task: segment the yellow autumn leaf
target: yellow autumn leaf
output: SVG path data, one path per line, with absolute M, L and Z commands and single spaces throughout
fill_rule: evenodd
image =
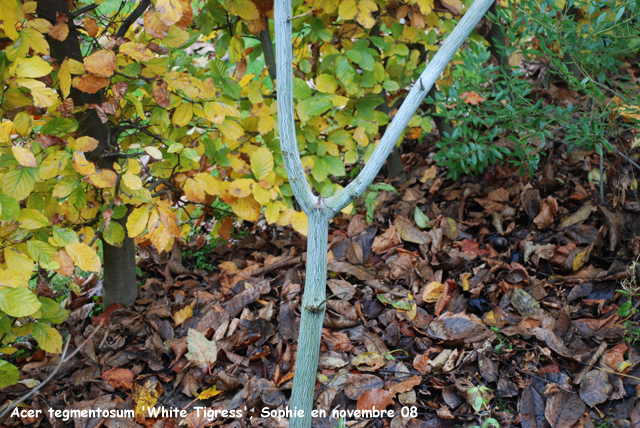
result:
M 219 177 L 215 177 L 208 173 L 199 173 L 194 176 L 195 180 L 199 182 L 205 192 L 210 195 L 219 195 L 221 191 L 221 185 L 222 183 Z
M 203 188 L 199 181 L 195 180 L 192 178 L 187 178 L 182 189 L 186 198 L 193 202 L 199 203 L 203 202 L 205 197 L 205 193 Z
M 69 96 L 71 85 L 71 78 L 69 62 L 66 58 L 61 65 L 58 71 L 58 76 L 61 90 L 63 95 L 63 99 L 65 99 Z
M 88 136 L 84 136 L 76 139 L 70 142 L 69 146 L 71 150 L 75 151 L 84 152 L 89 152 L 95 150 L 98 146 L 99 143 L 97 139 Z
M 171 235 L 175 237 L 179 237 L 181 232 L 178 223 L 178 218 L 176 213 L 170 209 L 158 206 L 157 211 L 159 218 L 161 222 L 167 229 Z
M 241 17 L 243 20 L 248 21 L 259 19 L 260 17 L 259 11 L 253 2 L 249 0 L 231 0 L 230 3 L 230 8 L 232 13 Z
M 269 225 L 273 224 L 277 222 L 284 204 L 279 201 L 275 201 L 267 204 L 265 210 L 265 217 Z
M 157 148 L 152 146 L 149 146 L 144 148 L 145 152 L 155 159 L 160 160 L 163 158 L 162 152 L 158 149 Z
M 122 44 L 119 48 L 119 53 L 126 55 L 135 60 L 142 62 L 147 62 L 154 58 L 153 52 L 147 48 L 145 44 L 134 42 L 129 42 Z
M 46 180 L 54 177 L 60 174 L 62 170 L 66 167 L 69 157 L 68 152 L 64 151 L 58 151 L 47 156 L 41 163 L 39 169 L 39 175 L 42 180 Z
M 264 188 L 258 185 L 254 185 L 252 191 L 253 189 L 253 195 L 255 199 L 260 205 L 264 206 L 268 203 L 269 203 L 271 199 L 270 195 L 271 193 L 268 189 L 264 189 Z
M 345 20 L 349 20 L 354 19 L 358 12 L 358 6 L 355 0 L 348 0 L 341 2 L 338 9 L 340 18 Z
M 358 4 L 359 11 L 355 19 L 366 28 L 372 28 L 375 23 L 375 19 L 372 14 L 372 12 L 377 11 L 378 7 L 373 0 L 361 0 Z
M 366 148 L 369 144 L 369 140 L 364 128 L 362 127 L 357 127 L 354 132 L 353 137 L 356 142 L 360 145 Z
M 268 177 L 270 172 L 273 171 L 274 165 L 273 155 L 269 149 L 265 147 L 261 147 L 256 150 L 250 155 L 251 166 L 251 170 L 256 180 L 260 181 Z
M 90 175 L 89 178 L 93 184 L 97 188 L 110 188 L 115 186 L 117 181 L 117 175 L 114 171 L 107 169 L 101 169 Z
M 27 167 L 37 167 L 37 162 L 34 155 L 29 149 L 22 147 L 12 146 L 12 150 L 13 154 L 16 159 L 22 166 Z
M 265 135 L 272 131 L 274 127 L 275 122 L 273 116 L 268 115 L 270 116 L 264 116 L 259 119 L 258 126 L 258 131 L 261 135 Z
M 16 79 L 16 85 L 27 88 L 30 90 L 33 97 L 33 102 L 35 106 L 44 108 L 57 106 L 60 102 L 58 95 L 53 89 L 47 88 L 45 83 L 37 80 L 29 79 Z
M 39 78 L 50 74 L 53 70 L 52 66 L 45 60 L 38 56 L 35 56 L 14 62 L 10 68 L 10 74 L 16 74 L 18 78 Z
M 74 152 L 72 156 L 72 164 L 75 170 L 81 174 L 85 176 L 91 175 L 91 174 L 95 173 L 95 165 L 91 162 L 87 161 L 83 153 L 79 152 Z
M 241 125 L 234 121 L 230 120 L 224 120 L 220 125 L 219 123 L 218 128 L 223 135 L 228 138 L 234 141 L 240 140 L 244 135 L 244 130 Z
M 33 230 L 49 226 L 50 224 L 48 219 L 41 212 L 31 208 L 26 208 L 21 210 L 16 219 L 22 228 L 29 230 Z
M 16 14 L 17 4 L 14 0 L 0 0 L 0 20 L 4 23 L 2 24 L 5 33 L 12 41 L 16 41 L 19 37 L 15 24 L 17 20 Z
M 176 25 L 170 27 L 167 35 L 163 38 L 162 43 L 170 47 L 177 48 L 183 45 L 188 41 L 189 37 L 189 33 L 186 31 L 181 29 Z
M 134 404 L 134 408 L 136 419 L 141 421 L 144 420 L 147 411 L 155 406 L 162 392 L 162 388 L 155 376 L 147 376 L 138 381 L 135 382 L 132 387 L 132 397 Z
M 14 271 L 24 278 L 28 278 L 30 277 L 34 267 L 34 261 L 25 253 L 14 247 L 6 247 L 4 253 L 5 261 L 8 268 Z
M 228 189 L 229 194 L 237 198 L 242 198 L 251 195 L 252 191 L 252 187 L 255 183 L 255 181 L 251 179 L 237 179 L 229 184 L 229 191 Z
M 178 0 L 158 0 L 155 7 L 159 17 L 163 24 L 170 26 L 178 22 L 182 17 L 183 12 L 183 8 L 182 3 Z
M 143 205 L 133 210 L 129 216 L 126 224 L 128 233 L 130 237 L 136 237 L 142 234 L 146 228 L 149 218 L 150 213 L 149 212 L 148 205 Z
M 81 75 L 85 73 L 84 64 L 72 58 L 68 58 L 64 61 L 68 61 L 70 74 L 75 75 Z
M 166 227 L 161 222 L 157 210 L 153 210 L 150 216 L 148 226 L 149 233 L 148 234 L 149 238 L 153 244 L 160 252 L 164 250 L 168 245 L 171 239 L 171 235 Z
M 129 189 L 133 190 L 137 190 L 142 189 L 143 185 L 141 178 L 136 174 L 130 171 L 129 171 L 122 175 L 122 181 Z
M 31 132 L 33 124 L 33 117 L 26 111 L 21 111 L 14 117 L 13 125 L 15 129 L 21 136 L 25 136 Z
M 193 116 L 193 105 L 190 103 L 183 103 L 175 109 L 172 119 L 173 125 L 177 127 L 182 127 L 187 125 L 191 120 Z
M 438 301 L 442 295 L 444 291 L 444 284 L 436 281 L 431 281 L 423 291 L 422 300 L 427 303 L 434 303 Z
M 198 399 L 200 400 L 204 400 L 215 397 L 215 396 L 219 395 L 222 391 L 217 390 L 216 385 L 213 385 L 213 386 L 203 391 L 198 395 Z
M 36 340 L 40 348 L 49 353 L 61 353 L 63 340 L 61 335 L 54 327 L 42 322 L 35 322 L 34 325 L 33 336 Z
M 337 90 L 338 86 L 338 82 L 334 76 L 327 74 L 322 74 L 316 78 L 315 83 L 316 88 L 319 92 L 333 94 Z
M 182 309 L 173 314 L 173 318 L 175 323 L 175 327 L 177 327 L 193 316 L 193 310 L 191 306 L 187 305 Z
M 230 204 L 234 213 L 239 217 L 245 220 L 250 221 L 257 221 L 260 213 L 260 204 L 251 196 L 247 196 L 249 197 L 240 198 L 234 203 Z
M 95 251 L 87 245 L 83 243 L 74 243 L 66 246 L 65 249 L 67 253 L 76 265 L 81 269 L 88 272 L 99 272 L 101 269 L 101 264 L 100 259 Z
M 297 212 L 291 216 L 291 224 L 294 229 L 299 233 L 305 236 L 308 236 L 308 218 L 305 213 L 301 211 L 302 212 Z

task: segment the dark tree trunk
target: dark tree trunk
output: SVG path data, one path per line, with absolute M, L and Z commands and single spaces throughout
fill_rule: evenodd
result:
M 114 247 L 103 241 L 104 267 L 103 300 L 106 307 L 113 303 L 129 304 L 134 302 L 137 296 L 137 289 L 135 255 L 135 246 L 132 238 L 128 237 L 125 226 L 125 237 L 122 244 L 122 248 Z M 61 64 L 65 58 L 72 58 L 82 63 L 83 59 L 77 31 L 74 25 L 66 0 L 38 0 L 37 5 L 37 15 L 56 25 L 56 14 L 59 12 L 68 16 L 69 33 L 67 38 L 62 42 L 47 36 L 46 38 L 49 44 L 51 57 Z M 110 125 L 101 121 L 94 109 L 89 109 L 76 115 L 79 126 L 79 135 L 94 137 L 99 143 L 98 147 L 91 152 L 87 153 L 87 159 L 97 162 L 99 167 L 113 169 L 112 163 L 101 157 L 110 147 Z M 76 107 L 91 104 L 101 104 L 103 100 L 102 93 L 88 94 L 71 87 L 70 95 Z

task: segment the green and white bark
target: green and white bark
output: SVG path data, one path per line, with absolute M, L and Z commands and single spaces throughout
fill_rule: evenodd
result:
M 277 67 L 277 95 L 280 141 L 285 167 L 296 199 L 309 218 L 306 277 L 298 342 L 293 389 L 289 407 L 293 410 L 304 410 L 304 417 L 290 419 L 290 428 L 310 428 L 311 418 L 325 305 L 329 221 L 339 211 L 357 199 L 369 186 L 377 175 L 395 144 L 422 101 L 459 48 L 486 12 L 494 0 L 476 0 L 466 13 L 412 88 L 363 170 L 346 188 L 332 197 L 324 198 L 314 195 L 306 178 L 297 145 L 294 119 L 293 80 L 292 26 L 289 19 L 292 15 L 291 0 L 275 0 L 274 18 Z

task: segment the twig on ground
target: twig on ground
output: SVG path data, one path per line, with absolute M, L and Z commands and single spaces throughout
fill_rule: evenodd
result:
M 8 407 L 0 414 L 0 422 L 16 407 L 20 404 L 36 395 L 39 390 L 52 380 L 59 370 L 63 363 L 65 363 L 73 358 L 100 329 L 102 326 L 102 322 L 81 345 L 77 348 L 67 357 L 66 354 L 71 340 L 70 336 L 64 347 L 60 360 L 54 369 L 45 380 L 27 394 L 23 396 L 14 402 L 10 403 Z

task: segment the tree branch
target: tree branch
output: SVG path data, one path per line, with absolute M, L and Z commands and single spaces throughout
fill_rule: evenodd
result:
M 291 0 L 276 0 L 274 6 L 274 20 L 276 44 L 277 73 L 280 77 L 277 81 L 277 99 L 281 149 L 285 166 L 291 187 L 298 202 L 307 215 L 315 208 L 319 200 L 313 193 L 306 178 L 297 145 L 294 118 L 293 83 L 292 23 L 288 19 L 291 15 Z
M 74 19 L 85 13 L 86 13 L 95 9 L 100 5 L 97 4 L 93 4 L 78 9 L 75 11 L 71 13 L 71 17 Z
M 263 53 L 270 78 L 275 86 L 276 80 L 276 63 L 274 54 L 273 45 L 271 38 L 269 27 L 269 21 L 266 16 L 265 19 L 266 28 L 260 32 L 260 39 L 263 50 Z
M 122 23 L 118 30 L 116 34 L 116 39 L 119 38 L 124 37 L 133 23 L 142 15 L 150 4 L 150 0 L 141 0 L 137 7 L 127 17 Z
M 437 79 L 473 29 L 484 15 L 494 0 L 476 0 L 464 15 L 451 34 L 444 43 L 410 91 L 385 133 L 368 162 L 358 176 L 345 188 L 337 194 L 327 199 L 326 204 L 332 211 L 336 212 L 341 210 L 359 197 L 369 186 L 375 178 L 411 118 Z M 286 59 L 287 66 L 291 68 L 291 63 Z M 282 106 L 279 101 L 278 106 Z

